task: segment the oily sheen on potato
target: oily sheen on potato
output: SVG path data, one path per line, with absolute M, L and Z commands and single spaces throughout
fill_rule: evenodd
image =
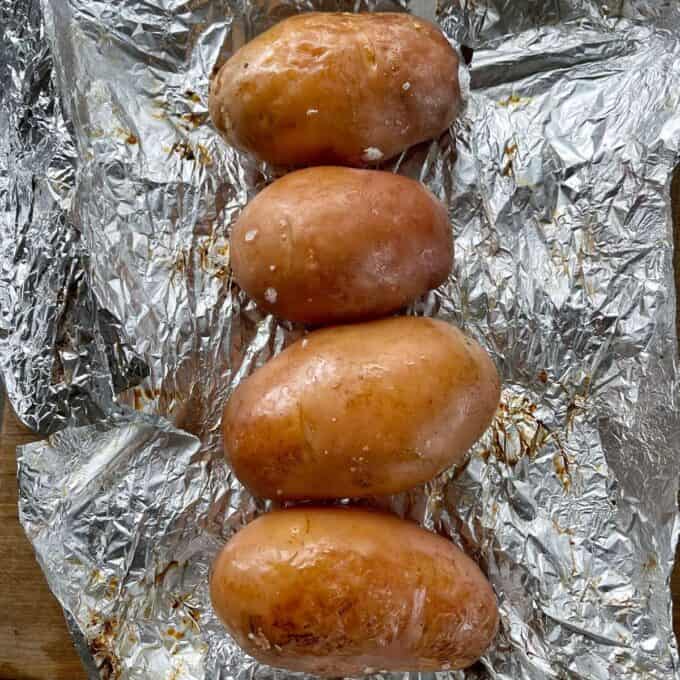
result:
M 427 481 L 446 468 L 463 460 L 465 453 L 489 425 L 499 401 L 499 378 L 491 359 L 477 343 L 446 322 L 424 318 L 401 317 L 318 330 L 290 346 L 239 385 L 228 402 L 222 419 L 226 454 L 235 474 L 256 496 L 279 499 L 311 499 L 357 497 L 397 493 Z
M 428 290 L 441 284 L 450 272 L 453 254 L 453 242 L 446 209 L 421 183 L 392 173 L 337 167 L 315 167 L 288 174 L 267 187 L 248 204 L 231 231 L 231 265 L 236 281 L 263 308 L 285 319 L 310 324 L 338 323 L 386 315 L 403 307 Z
M 272 666 L 324 676 L 353 676 L 380 671 L 432 671 L 464 668 L 477 660 L 493 639 L 499 621 L 494 591 L 476 564 L 451 542 L 391 515 L 365 510 L 326 507 L 289 509 L 270 513 L 253 521 L 228 542 L 212 567 L 211 596 L 214 609 L 238 644 L 256 659 Z
M 460 107 L 457 54 L 437 27 L 422 19 L 403 13 L 305 13 L 286 19 L 243 46 L 220 68 L 211 85 L 209 108 L 212 121 L 228 142 L 274 164 L 289 166 L 334 164 L 362 166 L 395 156 L 412 145 L 438 136 L 451 124 Z

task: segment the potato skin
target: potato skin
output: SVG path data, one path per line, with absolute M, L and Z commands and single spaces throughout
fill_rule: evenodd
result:
M 333 164 L 361 166 L 395 156 L 412 145 L 440 135 L 452 122 L 460 107 L 457 54 L 437 27 L 422 19 L 403 13 L 305 13 L 286 19 L 243 46 L 219 70 L 211 85 L 209 108 L 212 121 L 228 142 L 276 165 L 291 166 Z
M 384 316 L 405 306 L 430 289 L 439 286 L 450 273 L 453 255 L 453 242 L 446 209 L 421 183 L 392 173 L 336 167 L 317 167 L 291 173 L 274 182 L 250 202 L 233 227 L 231 238 L 231 266 L 237 282 L 264 309 L 288 320 L 310 324 L 329 324 Z
M 396 493 L 426 482 L 451 465 L 462 461 L 468 449 L 490 424 L 499 400 L 499 377 L 493 364 L 483 348 L 448 323 L 425 318 L 402 317 L 319 330 L 290 346 L 239 385 L 226 405 L 223 421 L 225 451 L 234 473 L 255 495 L 283 500 L 361 497 Z
M 475 563 L 450 541 L 386 513 L 348 508 L 311 508 L 280 510 L 257 518 L 230 540 L 214 562 L 211 578 L 211 597 L 214 609 L 238 644 L 258 660 L 272 666 L 324 676 L 359 675 L 379 671 L 431 671 L 468 667 L 485 651 L 496 633 L 499 618 L 493 589 Z

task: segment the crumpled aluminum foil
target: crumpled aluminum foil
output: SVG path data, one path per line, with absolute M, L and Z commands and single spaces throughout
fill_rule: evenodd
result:
M 88 257 L 70 217 L 78 161 L 70 130 L 59 105 L 52 65 L 52 56 L 45 39 L 39 2 L 32 1 L 0 0 L 0 195 L 0 370 L 9 399 L 20 418 L 35 431 L 48 432 L 73 424 L 84 424 L 100 418 L 112 407 L 114 392 L 137 382 L 146 374 L 146 368 L 119 333 L 119 323 L 104 310 L 99 308 L 88 281 Z
M 456 269 L 448 284 L 409 310 L 457 322 L 489 349 L 503 375 L 505 387 L 498 416 L 462 470 L 451 470 L 421 489 L 377 502 L 456 540 L 481 562 L 499 596 L 503 624 L 493 647 L 475 668 L 440 678 L 544 679 L 680 678 L 668 583 L 678 531 L 678 383 L 670 180 L 680 156 L 680 11 L 675 3 L 640 2 L 455 0 L 257 3 L 252 0 L 47 0 L 37 3 L 0 0 L 1 37 L 0 182 L 2 370 L 12 404 L 24 420 L 45 431 L 76 424 L 19 451 L 20 517 L 93 678 L 281 678 L 290 675 L 258 665 L 227 638 L 207 602 L 209 563 L 226 538 L 267 506 L 245 493 L 222 460 L 219 423 L 222 405 L 238 381 L 302 332 L 261 314 L 230 281 L 227 229 L 244 204 L 273 177 L 270 169 L 223 145 L 206 117 L 208 82 L 213 65 L 263 29 L 293 12 L 311 9 L 406 10 L 437 21 L 453 41 L 473 48 L 466 109 L 449 135 L 411 150 L 390 167 L 422 180 L 448 204 L 456 240 Z

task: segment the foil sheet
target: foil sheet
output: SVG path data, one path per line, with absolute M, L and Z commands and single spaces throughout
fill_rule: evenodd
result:
M 207 596 L 208 565 L 226 538 L 267 506 L 245 493 L 220 456 L 219 413 L 235 384 L 304 331 L 262 315 L 231 281 L 228 263 L 228 228 L 249 198 L 275 176 L 271 169 L 223 145 L 206 117 L 210 70 L 241 44 L 285 16 L 310 9 L 405 10 L 436 21 L 471 60 L 466 108 L 450 133 L 407 152 L 388 167 L 424 181 L 449 207 L 457 248 L 454 272 L 448 283 L 409 311 L 448 319 L 470 332 L 489 350 L 505 379 L 501 409 L 463 469 L 449 471 L 421 489 L 376 502 L 459 542 L 484 567 L 499 597 L 502 621 L 497 641 L 478 665 L 464 673 L 440 673 L 441 679 L 680 678 L 671 622 L 669 578 L 678 531 L 678 383 L 670 180 L 680 156 L 680 12 L 674 3 L 644 2 L 453 0 L 374 1 L 94 0 L 0 1 L 0 130 L 2 373 L 13 407 L 33 427 L 57 433 L 19 451 L 20 517 L 93 678 L 283 678 L 289 675 L 260 665 L 236 648 L 212 613 Z
M 54 75 L 52 55 L 46 41 L 39 2 L 0 0 L 0 255 L 0 367 L 6 392 L 18 416 L 32 429 L 46 433 L 72 424 L 84 424 L 102 417 L 113 405 L 113 393 L 139 381 L 148 371 L 121 336 L 118 322 L 97 304 L 89 282 L 88 255 L 70 217 L 77 165 L 77 152 L 72 139 L 71 126 L 62 114 Z

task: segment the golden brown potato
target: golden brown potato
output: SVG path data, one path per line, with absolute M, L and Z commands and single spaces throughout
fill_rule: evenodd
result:
M 428 290 L 441 284 L 449 274 L 452 263 L 453 245 L 446 209 L 421 183 L 391 173 L 338 167 L 316 167 L 288 174 L 265 189 L 247 206 L 234 226 L 231 239 L 231 264 L 236 280 L 261 307 L 285 319 L 312 324 L 335 323 L 386 315 L 406 305 Z
M 258 660 L 273 666 L 325 676 L 359 675 L 379 671 L 431 671 L 463 668 L 474 662 L 486 650 L 497 630 L 498 614 L 494 591 L 475 563 L 449 541 L 389 514 L 346 508 L 298 508 L 270 513 L 257 519 L 232 538 L 215 561 L 210 582 L 213 607 L 239 645 Z
M 426 21 L 408 14 L 390 13 L 357 14 L 339 13 L 306 13 L 286 19 L 242 47 L 222 66 L 211 85 L 209 107 L 212 120 L 228 142 L 274 164 L 293 166 L 320 164 L 364 165 L 392 157 L 414 144 L 438 136 L 451 124 L 460 106 L 457 54 L 437 27 Z
M 235 475 L 257 496 L 282 499 L 314 499 L 370 496 L 397 493 L 427 481 L 446 468 L 462 461 L 468 449 L 489 425 L 499 401 L 499 378 L 492 361 L 481 347 L 448 323 L 424 318 L 403 317 L 320 330 L 295 343 L 250 376 L 234 392 L 225 409 L 223 424 L 225 449 Z

